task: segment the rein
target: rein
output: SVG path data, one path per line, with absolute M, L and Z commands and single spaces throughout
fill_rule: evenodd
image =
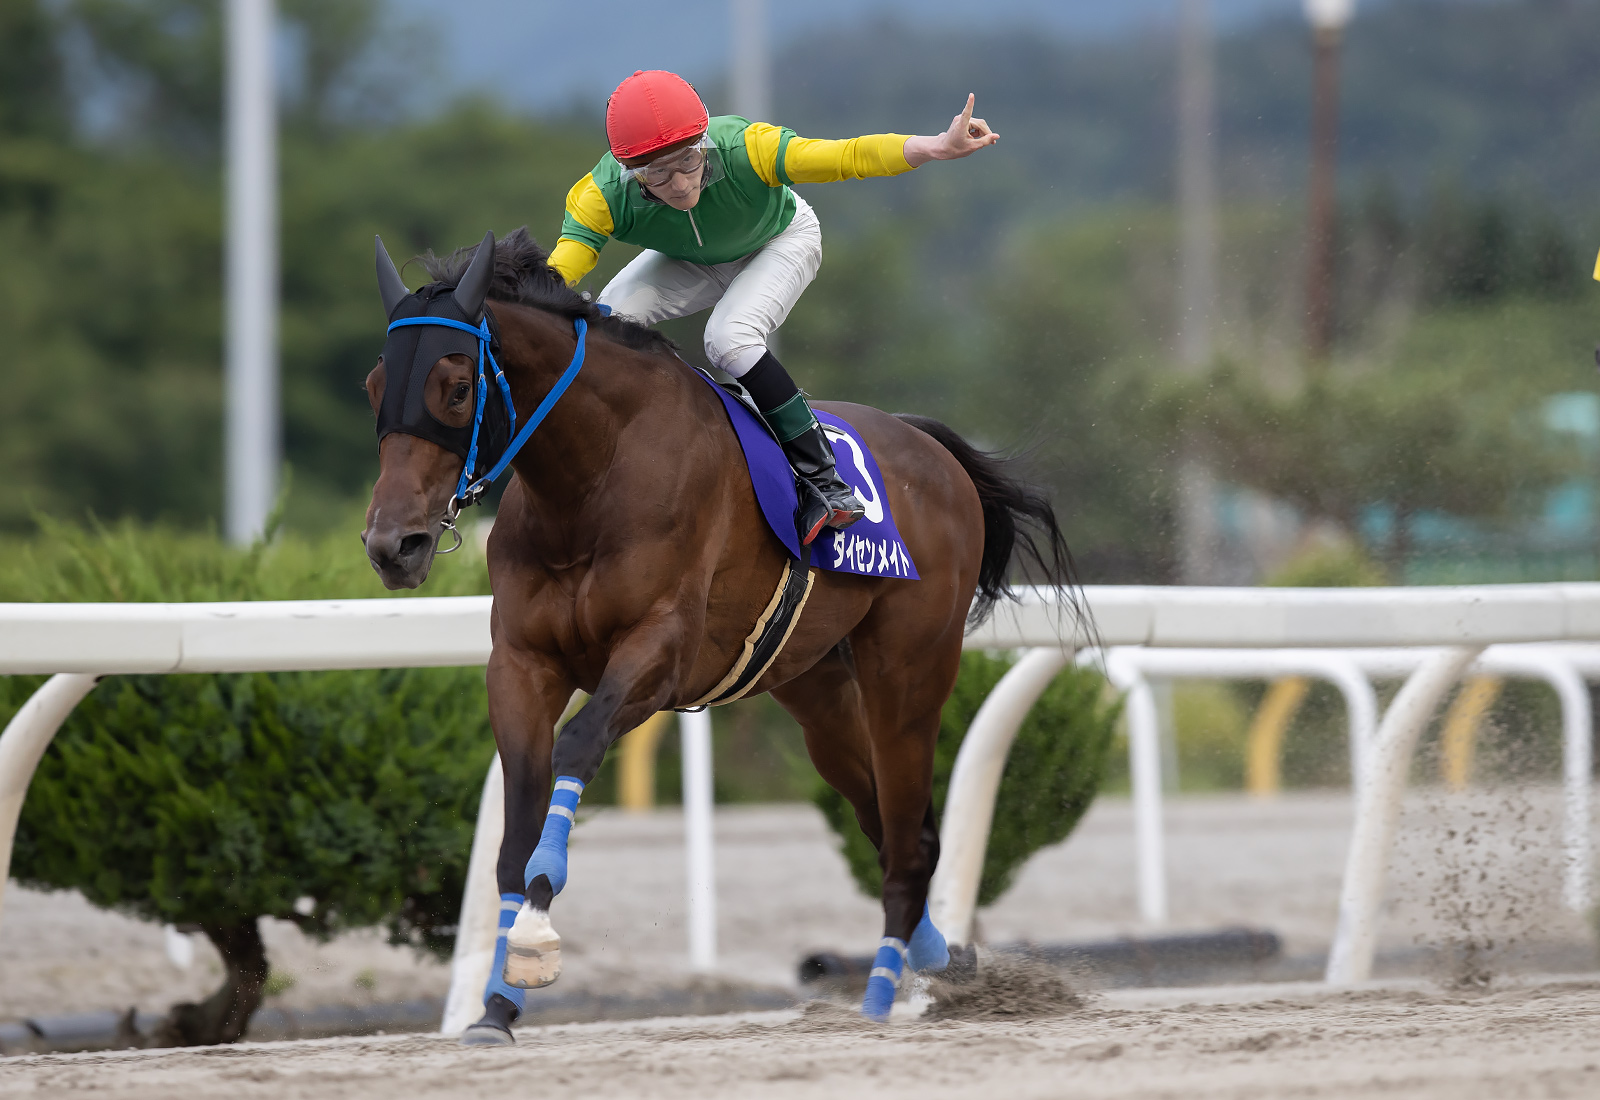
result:
M 426 316 L 403 318 L 390 323 L 386 331 L 408 326 L 428 325 L 452 328 L 474 335 L 478 343 L 476 401 L 470 445 L 456 491 L 448 503 L 442 527 L 455 535 L 455 544 L 447 550 L 436 550 L 439 555 L 458 550 L 464 542 L 454 522 L 462 508 L 476 505 L 489 487 L 505 470 L 576 377 L 585 360 L 587 322 L 582 318 L 575 318 L 576 348 L 571 362 L 521 428 L 517 428 L 517 416 L 508 383 L 491 349 L 492 335 L 486 315 L 477 327 L 449 318 Z M 512 437 L 501 455 L 488 472 L 474 481 L 472 474 L 477 465 L 478 445 L 489 390 L 485 363 L 492 367 L 498 391 L 509 417 Z

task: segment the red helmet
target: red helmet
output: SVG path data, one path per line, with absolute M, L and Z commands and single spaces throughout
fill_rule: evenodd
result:
M 620 160 L 644 156 L 704 133 L 710 123 L 707 109 L 691 85 L 673 72 L 653 70 L 636 72 L 622 82 L 608 100 L 606 110 L 606 131 L 612 154 Z

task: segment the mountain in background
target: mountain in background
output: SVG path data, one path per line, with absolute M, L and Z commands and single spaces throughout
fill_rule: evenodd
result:
M 873 183 L 869 199 L 831 195 L 821 202 L 844 207 L 960 202 L 977 232 L 1004 218 L 1119 200 L 1166 201 L 1172 194 L 1175 0 L 1131 0 L 1120 4 L 993 0 L 978 21 L 956 0 L 885 0 L 866 14 L 847 0 L 817 0 L 809 5 L 773 5 L 775 115 L 804 134 L 835 137 L 875 131 L 928 132 L 944 127 L 968 90 L 978 93 L 979 111 L 1004 137 L 979 171 L 938 166 L 892 184 Z M 1360 4 L 1344 49 L 1341 171 L 1348 192 L 1381 181 L 1410 196 L 1442 184 L 1542 198 L 1571 213 L 1591 209 L 1600 170 L 1600 69 L 1592 59 L 1600 34 L 1600 0 L 1390 0 Z M 507 103 L 574 113 L 593 126 L 607 90 L 635 67 L 678 67 L 702 88 L 713 110 L 727 109 L 724 74 L 728 34 L 725 0 L 684 0 L 669 19 L 657 5 L 614 5 L 604 26 L 577 25 L 548 6 L 475 0 L 455 6 L 437 45 L 457 86 L 482 86 Z M 1230 200 L 1298 198 L 1303 186 L 1308 140 L 1311 37 L 1295 0 L 1217 0 L 1218 134 L 1223 195 Z M 421 0 L 390 0 L 404 10 L 422 12 Z
M 1003 137 L 983 173 L 1009 202 L 1053 207 L 1128 198 L 1167 200 L 1173 167 L 1174 48 L 1169 35 L 1143 34 L 1095 45 L 1017 31 L 978 34 L 923 29 L 893 19 L 861 27 L 817 33 L 787 46 L 777 62 L 777 112 L 800 132 L 831 136 L 884 129 L 925 131 L 946 122 L 966 91 L 976 90 L 982 113 Z M 1600 1 L 1532 0 L 1481 4 L 1401 0 L 1363 14 L 1349 27 L 1344 54 L 1340 169 L 1347 188 L 1381 180 L 1410 195 L 1447 182 L 1470 190 L 1539 195 L 1567 209 L 1591 210 L 1600 180 L 1600 70 L 1594 63 L 1594 44 L 1600 42 Z M 1274 17 L 1220 38 L 1217 59 L 1219 161 L 1223 194 L 1232 199 L 1299 196 L 1307 161 L 1311 50 L 1303 19 Z
M 580 10 L 570 5 L 510 0 L 457 0 L 445 6 L 429 0 L 388 0 L 394 19 L 420 24 L 439 48 L 452 87 L 487 91 L 511 105 L 542 110 L 602 102 L 616 84 L 635 69 L 668 68 L 701 85 L 719 79 L 727 67 L 730 48 L 730 0 L 678 0 L 668 5 L 649 0 L 612 0 Z M 903 20 L 924 29 L 983 36 L 1012 31 L 1063 39 L 1105 39 L 1171 24 L 1178 0 L 991 0 L 979 6 L 964 0 L 819 0 L 795 5 L 767 0 L 775 53 L 793 40 L 842 28 L 859 28 L 884 18 Z M 1211 0 L 1214 17 L 1221 28 L 1234 28 L 1270 15 L 1298 14 L 1302 0 Z M 1369 8 L 1386 0 L 1363 0 Z

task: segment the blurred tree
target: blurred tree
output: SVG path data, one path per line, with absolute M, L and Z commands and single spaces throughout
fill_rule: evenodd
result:
M 1299 507 L 1306 515 L 1334 520 L 1350 533 L 1362 533 L 1366 511 L 1376 505 L 1389 510 L 1392 534 L 1373 550 L 1382 556 L 1397 581 L 1410 554 L 1413 520 L 1424 511 L 1492 522 L 1509 518 L 1534 493 L 1554 485 L 1567 468 L 1562 456 L 1542 434 L 1526 396 L 1514 401 L 1504 390 L 1470 393 L 1458 374 L 1395 376 L 1374 372 L 1335 376 L 1317 372 L 1293 392 L 1276 391 L 1236 369 L 1222 368 L 1186 401 L 1186 416 L 1193 430 L 1212 447 L 1217 464 L 1230 478 Z
M 0 41 L 4 50 L 4 64 L 0 66 L 0 135 L 58 136 L 68 123 L 69 116 L 59 39 L 61 27 L 50 5 L 41 0 L 0 0 Z
M 998 260 L 995 280 L 981 300 L 980 339 L 965 341 L 964 400 L 958 425 L 982 440 L 1030 447 L 1037 467 L 1055 490 L 1057 511 L 1087 582 L 1167 581 L 1173 569 L 1169 472 L 1174 460 L 1174 437 L 1150 402 L 1152 376 L 1166 360 L 1160 345 L 1172 313 L 1165 298 L 1151 293 L 1149 273 L 1169 262 L 1173 227 L 1168 217 L 1128 209 L 1018 233 Z
M 115 143 L 130 146 L 141 140 L 155 140 L 167 148 L 212 156 L 219 149 L 223 91 L 224 27 L 225 4 L 204 0 L 70 0 L 65 9 L 68 20 L 86 45 L 85 65 L 93 84 L 84 91 L 103 96 L 115 109 L 110 136 Z

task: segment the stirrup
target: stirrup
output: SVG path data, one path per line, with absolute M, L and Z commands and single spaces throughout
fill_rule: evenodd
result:
M 798 526 L 802 546 L 810 546 L 824 528 L 843 529 L 864 518 L 865 510 L 859 499 L 846 483 L 840 482 L 835 474 L 834 480 L 843 491 L 830 494 L 808 479 L 802 478 L 797 481 L 802 490 Z
M 864 506 L 852 495 L 853 506 L 840 507 L 837 503 L 831 508 L 825 526 L 836 529 L 843 529 L 864 518 L 865 512 Z
M 810 546 L 828 523 L 834 511 L 819 490 L 804 479 L 796 479 L 800 498 L 796 524 L 801 548 Z

